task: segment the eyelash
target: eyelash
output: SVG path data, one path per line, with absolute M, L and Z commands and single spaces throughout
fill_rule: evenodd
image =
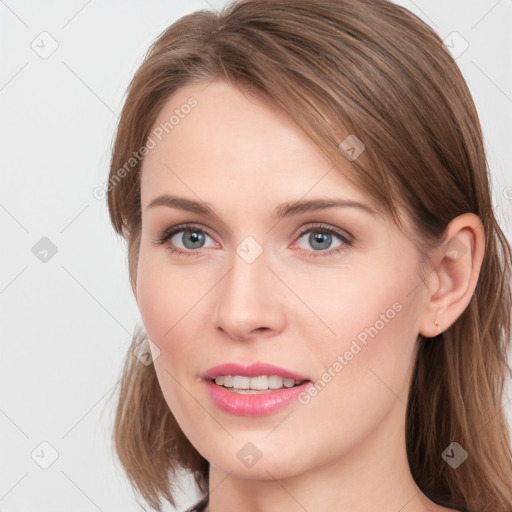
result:
M 325 257 L 340 253 L 349 247 L 353 246 L 354 240 L 352 236 L 348 237 L 341 231 L 328 225 L 321 224 L 301 228 L 294 236 L 299 239 L 305 234 L 312 231 L 316 231 L 337 236 L 344 244 L 325 251 L 315 251 L 298 249 L 299 252 L 309 257 Z M 157 245 L 163 245 L 177 233 L 184 231 L 196 231 L 207 235 L 213 238 L 207 231 L 198 225 L 191 223 L 185 223 L 165 229 L 153 242 Z M 175 247 L 171 244 L 167 244 L 167 249 L 173 254 L 180 256 L 193 256 L 199 254 L 200 250 L 184 250 Z

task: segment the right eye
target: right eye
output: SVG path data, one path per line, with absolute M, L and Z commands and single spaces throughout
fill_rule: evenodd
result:
M 180 224 L 182 225 L 173 226 L 164 230 L 158 237 L 155 242 L 156 244 L 161 245 L 166 244 L 171 253 L 176 253 L 179 255 L 194 255 L 198 254 L 197 250 L 203 248 L 207 238 L 211 238 L 203 228 L 193 224 Z M 213 247 L 219 246 L 215 241 Z

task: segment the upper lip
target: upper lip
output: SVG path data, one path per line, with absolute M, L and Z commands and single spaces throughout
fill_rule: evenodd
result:
M 235 363 L 227 363 L 215 366 L 205 371 L 201 376 L 205 379 L 214 379 L 218 376 L 242 376 L 253 377 L 265 375 L 276 375 L 285 378 L 290 378 L 299 381 L 310 380 L 309 378 L 300 374 L 284 368 L 271 364 L 261 362 L 257 362 L 246 365 Z

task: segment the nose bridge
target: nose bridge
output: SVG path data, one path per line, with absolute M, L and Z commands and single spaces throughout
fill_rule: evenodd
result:
M 215 319 L 216 325 L 232 337 L 242 339 L 250 335 L 255 329 L 278 330 L 282 329 L 283 313 L 279 305 L 279 296 L 278 291 L 272 289 L 272 274 L 268 268 L 266 254 L 261 250 L 259 254 L 255 254 L 255 249 L 249 240 L 240 244 L 232 258 L 231 268 L 219 289 Z
M 261 296 L 267 295 L 264 293 L 265 288 L 269 286 L 268 282 L 268 277 L 269 271 L 267 267 L 267 258 L 263 253 L 253 260 L 245 259 L 244 255 L 240 256 L 240 252 L 237 249 L 237 254 L 233 257 L 231 274 L 229 282 L 234 292 L 235 297 L 241 295 L 240 299 L 247 298 L 245 299 L 252 300 L 256 303 Z

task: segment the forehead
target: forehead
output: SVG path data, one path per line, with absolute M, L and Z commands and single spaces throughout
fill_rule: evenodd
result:
M 142 170 L 142 199 L 145 203 L 163 186 L 179 190 L 190 196 L 191 192 L 201 197 L 222 189 L 225 193 L 236 192 L 238 198 L 264 196 L 269 200 L 274 190 L 276 200 L 299 198 L 309 193 L 317 195 L 332 194 L 335 189 L 354 199 L 372 201 L 342 175 L 344 170 L 338 162 L 335 168 L 282 108 L 263 98 L 254 96 L 225 81 L 213 81 L 187 85 L 177 90 L 168 100 L 160 112 L 151 132 L 155 145 L 144 158 Z
M 229 83 L 216 81 L 212 83 L 188 85 L 178 90 L 167 102 L 159 114 L 153 130 L 167 126 L 169 132 L 162 135 L 162 140 L 147 158 L 146 165 L 150 165 L 155 157 L 164 157 L 171 161 L 183 163 L 185 159 L 190 160 L 207 160 L 211 167 L 228 167 L 237 164 L 239 168 L 247 170 L 251 166 L 251 162 L 267 163 L 274 162 L 273 167 L 283 167 L 295 160 L 294 154 L 300 152 L 302 158 L 307 157 L 307 163 L 313 161 L 328 166 L 329 162 L 323 160 L 306 135 L 280 107 L 248 95 Z M 187 103 L 196 104 L 193 108 L 186 108 Z M 172 127 L 168 126 L 172 118 Z

